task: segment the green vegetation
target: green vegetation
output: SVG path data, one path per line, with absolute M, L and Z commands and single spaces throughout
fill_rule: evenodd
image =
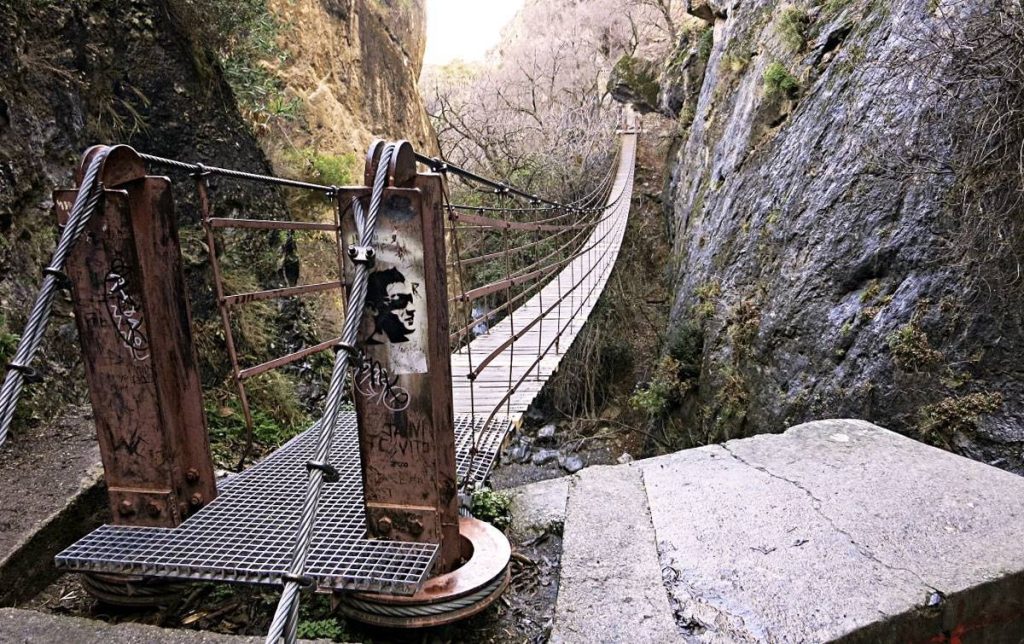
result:
M 21 336 L 10 332 L 6 318 L 3 314 L 0 314 L 0 363 L 6 364 L 14 354 Z
M 781 63 L 777 61 L 771 63 L 764 72 L 764 89 L 767 96 L 772 97 L 784 97 L 793 98 L 800 88 L 800 83 L 798 79 L 790 73 L 788 69 Z
M 899 368 L 915 371 L 923 367 L 928 367 L 936 364 L 944 358 L 943 354 L 931 346 L 928 336 L 919 326 L 915 316 L 910 322 L 898 328 L 887 337 L 887 341 L 894 360 Z
M 717 438 L 719 440 L 726 440 L 730 438 L 726 425 L 727 421 L 742 421 L 746 414 L 746 406 L 749 395 L 745 381 L 739 371 L 733 367 L 727 365 L 719 373 L 721 380 L 715 394 L 714 404 L 718 412 L 716 421 L 716 427 L 726 429 L 726 434 Z
M 737 76 L 743 73 L 748 65 L 752 56 L 748 50 L 743 52 L 729 52 L 724 55 L 722 61 L 725 69 L 730 75 Z
M 616 63 L 609 79 L 608 86 L 610 92 L 615 85 L 623 85 L 629 88 L 637 98 L 651 106 L 657 105 L 660 88 L 657 77 L 657 72 L 651 64 L 644 60 L 628 55 L 622 56 Z
M 698 53 L 702 59 L 707 60 L 712 52 L 714 43 L 714 31 L 712 27 L 707 27 L 701 31 L 698 38 Z
M 691 308 L 691 313 L 694 318 L 701 321 L 705 320 L 713 316 L 717 307 L 717 301 L 721 293 L 721 288 L 718 282 L 714 281 L 709 281 L 697 287 L 694 292 L 698 302 Z
M 860 298 L 861 303 L 866 304 L 871 302 L 880 294 L 881 288 L 881 283 L 877 280 L 872 280 L 865 289 Z
M 704 344 L 704 333 L 700 326 L 693 322 L 685 321 L 671 331 L 666 340 L 665 353 L 658 362 L 648 383 L 630 397 L 628 403 L 631 408 L 642 413 L 653 419 L 660 419 L 666 417 L 670 411 L 681 404 L 686 393 L 695 387 L 700 375 Z
M 743 299 L 730 309 L 726 333 L 732 345 L 737 358 L 745 355 L 755 340 L 760 327 L 761 313 L 759 306 L 751 299 Z
M 922 435 L 950 447 L 956 433 L 971 433 L 975 431 L 982 416 L 995 412 L 1003 405 L 1003 395 L 998 392 L 979 392 L 966 395 L 946 398 L 939 402 L 922 408 L 919 413 L 918 430 Z
M 357 160 L 354 154 L 348 153 L 338 155 L 321 153 L 316 150 L 308 148 L 290 150 L 285 153 L 285 159 L 298 173 L 305 180 L 330 185 L 339 186 L 353 184 L 356 175 Z
M 505 530 L 511 526 L 511 510 L 512 496 L 486 487 L 473 492 L 471 503 L 471 514 L 477 519 L 491 523 L 500 530 Z
M 247 390 L 253 422 L 253 437 L 258 453 L 267 452 L 277 447 L 307 428 L 313 421 L 302 407 L 293 381 L 280 371 L 271 371 L 247 382 Z M 224 465 L 235 465 L 245 443 L 246 426 L 241 406 L 233 390 L 209 392 L 205 401 L 206 413 L 212 450 L 218 463 Z
M 791 50 L 798 53 L 806 43 L 808 29 L 810 22 L 807 12 L 797 7 L 789 7 L 784 10 L 778 19 L 777 27 L 781 41 Z
M 308 621 L 299 620 L 297 631 L 298 637 L 302 639 L 328 639 L 337 642 L 346 641 L 348 634 L 343 624 L 334 618 L 327 618 Z
M 652 418 L 659 418 L 665 416 L 670 409 L 681 402 L 682 396 L 690 386 L 690 381 L 680 379 L 681 364 L 671 356 L 663 356 L 658 362 L 649 382 L 639 391 L 629 398 L 629 404 L 632 409 L 642 412 Z
M 287 62 L 287 54 L 277 43 L 282 31 L 288 28 L 269 9 L 267 0 L 211 0 L 201 3 L 196 0 L 171 0 L 168 7 L 172 17 L 191 38 L 196 64 L 202 73 L 208 65 L 205 51 L 212 52 L 218 61 L 242 111 L 257 129 L 265 127 L 275 118 L 292 119 L 298 115 L 301 103 L 298 98 L 284 96 L 284 85 L 273 70 L 273 65 Z
M 829 16 L 837 14 L 851 3 L 853 0 L 826 0 L 822 5 L 825 14 Z

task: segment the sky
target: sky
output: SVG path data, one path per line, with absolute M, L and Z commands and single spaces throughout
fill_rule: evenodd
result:
M 466 62 L 483 60 L 486 52 L 498 43 L 502 28 L 512 19 L 523 4 L 523 0 L 426 0 L 427 20 L 427 38 L 425 58 L 425 65 L 443 65 L 460 58 Z

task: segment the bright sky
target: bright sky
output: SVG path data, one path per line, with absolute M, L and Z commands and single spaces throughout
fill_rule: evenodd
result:
M 483 60 L 485 53 L 497 44 L 502 28 L 512 19 L 523 4 L 523 0 L 426 0 L 427 20 L 427 38 L 425 58 L 425 65 L 443 65 L 460 58 L 466 62 Z

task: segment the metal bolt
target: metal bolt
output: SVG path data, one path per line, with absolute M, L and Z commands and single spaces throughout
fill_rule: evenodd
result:
M 154 518 L 158 517 L 162 511 L 160 507 L 156 502 L 151 501 L 147 504 L 146 508 L 149 515 Z
M 409 527 L 410 533 L 414 536 L 418 536 L 423 533 L 424 527 L 422 523 L 419 519 L 415 519 L 410 522 Z
M 135 509 L 133 504 L 130 500 L 126 499 L 119 504 L 118 511 L 123 516 L 129 516 L 135 513 Z
M 186 480 L 190 483 L 195 483 L 199 481 L 200 476 L 198 471 L 194 468 L 190 468 L 186 474 Z
M 192 507 L 200 507 L 203 503 L 203 496 L 199 493 L 194 493 L 190 498 L 189 502 Z
M 387 517 L 383 517 L 378 520 L 376 524 L 377 532 L 380 534 L 390 534 L 393 525 L 391 519 Z

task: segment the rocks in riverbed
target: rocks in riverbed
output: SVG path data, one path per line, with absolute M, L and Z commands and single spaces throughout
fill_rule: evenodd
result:
M 560 467 L 571 474 L 573 474 L 579 471 L 585 467 L 585 463 L 580 456 L 574 454 L 572 455 L 559 455 L 558 462 Z
M 537 440 L 539 443 L 550 444 L 554 444 L 555 440 L 556 426 L 553 424 L 546 424 L 538 430 L 537 436 Z
M 532 455 L 532 464 L 540 466 L 559 459 L 560 455 L 559 451 L 554 449 L 540 449 Z

